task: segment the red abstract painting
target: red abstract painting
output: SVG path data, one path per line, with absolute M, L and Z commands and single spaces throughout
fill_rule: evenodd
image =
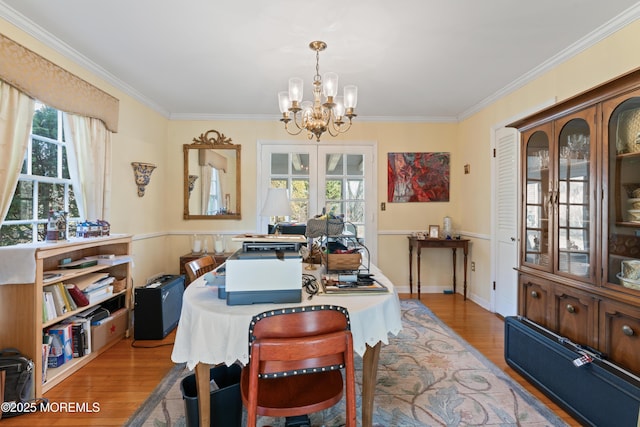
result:
M 450 153 L 438 152 L 431 153 L 388 153 L 388 202 L 442 202 L 449 201 L 450 157 Z

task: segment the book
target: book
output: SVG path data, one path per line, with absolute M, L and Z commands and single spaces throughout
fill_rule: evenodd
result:
M 52 338 L 48 335 L 43 335 L 42 354 L 42 383 L 46 383 L 48 363 L 48 359 L 50 352 Z
M 60 273 L 44 273 L 43 276 L 43 283 L 49 283 L 54 281 L 57 279 L 62 277 L 62 274 Z
M 117 265 L 127 263 L 132 261 L 132 257 L 128 255 L 124 255 L 104 254 L 105 255 L 100 255 L 88 257 L 83 258 L 86 260 L 95 261 L 100 265 Z
M 58 267 L 62 269 L 78 269 L 85 268 L 97 265 L 97 263 L 98 263 L 96 259 L 80 259 L 80 260 L 68 262 L 68 263 L 59 264 Z
M 55 285 L 48 285 L 43 288 L 45 291 L 50 292 L 53 296 L 53 300 L 55 308 L 56 317 L 64 315 L 67 311 L 65 303 L 59 288 Z
M 88 293 L 97 291 L 102 289 L 110 285 L 115 281 L 115 277 L 111 276 L 108 276 L 103 278 L 92 283 L 88 286 L 82 290 L 85 294 Z
M 74 328 L 74 335 L 76 330 L 82 335 L 81 340 L 82 346 L 81 350 L 78 346 L 77 350 L 78 354 L 87 355 L 91 353 L 91 324 L 89 319 L 78 316 L 72 316 L 65 321 L 71 323 Z M 76 353 L 76 349 L 74 349 L 74 354 Z
M 73 278 L 65 281 L 66 284 L 74 284 L 82 291 L 89 287 L 91 285 L 109 276 L 109 274 L 105 272 L 100 272 L 96 273 L 92 273 L 86 274 L 80 277 Z
M 44 290 L 43 293 L 43 321 L 45 323 L 54 319 L 58 316 L 54 301 L 53 300 L 53 296 L 52 292 Z
M 61 282 L 54 285 L 58 288 L 65 304 L 66 310 L 66 312 L 70 312 L 76 310 L 77 306 L 71 297 L 66 288 L 62 282 Z
M 98 305 L 76 314 L 76 316 L 81 318 L 86 319 L 90 322 L 96 321 L 110 316 L 110 310 Z
M 83 307 L 89 305 L 89 301 L 82 291 L 74 284 L 66 284 L 65 287 L 74 301 L 78 307 Z
M 74 358 L 84 357 L 86 335 L 81 324 L 72 322 L 71 324 L 72 330 L 72 354 Z
M 94 290 L 89 292 L 85 292 L 85 295 L 91 304 L 101 301 L 113 295 L 113 285 L 108 285 L 104 287 L 96 290 Z

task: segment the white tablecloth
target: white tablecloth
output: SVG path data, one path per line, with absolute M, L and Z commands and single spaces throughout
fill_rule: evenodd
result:
M 177 363 L 186 363 L 188 368 L 192 369 L 200 362 L 210 364 L 224 363 L 229 365 L 239 361 L 245 365 L 248 361 L 248 331 L 251 318 L 258 313 L 277 307 L 287 307 L 308 305 L 331 304 L 343 306 L 349 311 L 355 351 L 362 357 L 366 349 L 366 345 L 373 346 L 380 342 L 387 344 L 389 332 L 395 335 L 402 329 L 399 299 L 393 285 L 373 264 L 370 270 L 376 279 L 389 288 L 389 294 L 349 295 L 318 295 L 309 300 L 303 289 L 303 302 L 295 304 L 262 304 L 231 306 L 226 305 L 226 301 L 217 298 L 217 287 L 205 285 L 204 277 L 201 277 L 188 286 L 183 297 L 183 304 L 171 359 Z M 304 270 L 303 264 L 303 273 L 314 273 Z M 314 274 L 319 275 L 319 269 Z

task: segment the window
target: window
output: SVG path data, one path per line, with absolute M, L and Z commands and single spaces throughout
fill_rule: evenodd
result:
M 274 188 L 285 188 L 289 189 L 289 197 L 293 214 L 290 220 L 296 222 L 305 222 L 309 216 L 309 153 L 300 153 L 292 152 L 290 153 L 272 153 L 270 162 L 271 168 L 270 186 Z
M 364 166 L 364 154 L 328 153 L 325 156 L 325 207 L 328 212 L 338 215 L 343 214 L 349 231 L 361 237 L 364 236 L 365 222 L 365 197 Z
M 62 112 L 36 102 L 32 126 L 31 135 L 16 189 L 7 215 L 0 228 L 0 247 L 14 244 L 44 241 L 46 236 L 46 226 L 50 212 L 68 212 L 69 236 L 75 236 L 75 226 L 80 218 L 71 183 L 62 123 Z

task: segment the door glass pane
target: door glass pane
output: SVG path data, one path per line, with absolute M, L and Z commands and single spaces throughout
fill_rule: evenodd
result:
M 530 136 L 526 146 L 526 211 L 527 215 L 525 229 L 526 240 L 524 247 L 524 262 L 546 267 L 550 266 L 549 249 L 549 185 L 549 137 L 544 131 L 536 131 Z
M 291 180 L 290 200 L 293 212 L 292 221 L 304 223 L 309 216 L 308 210 L 309 206 L 308 200 L 309 198 L 309 179 L 296 178 Z
M 305 153 L 271 153 L 271 172 L 270 187 L 275 188 L 285 188 L 289 190 L 288 193 L 290 203 L 292 210 L 292 215 L 286 220 L 297 223 L 305 223 L 309 217 L 309 155 Z
M 361 179 L 353 180 L 355 179 L 348 179 L 346 188 L 347 190 L 347 198 L 352 199 L 360 199 L 358 200 L 364 199 L 364 181 Z
M 350 154 L 346 156 L 347 158 L 347 169 L 346 174 L 352 176 L 362 176 L 364 171 L 363 162 L 364 155 L 352 155 Z
M 289 155 L 286 153 L 273 153 L 271 156 L 271 175 L 284 175 L 288 174 L 288 168 L 289 160 L 288 162 Z
M 292 153 L 291 155 L 292 175 L 308 175 L 309 171 L 309 154 Z
M 560 252 L 558 271 L 588 278 L 591 260 L 589 256 L 590 248 L 590 220 L 589 215 L 590 185 L 590 126 L 584 119 L 572 119 L 561 130 L 558 140 L 559 147 L 558 170 L 558 244 Z
M 326 175 L 344 175 L 343 166 L 343 154 L 327 154 L 326 159 Z
M 365 204 L 364 165 L 364 156 L 360 154 L 348 154 L 333 153 L 325 155 L 326 170 L 325 189 L 326 211 L 335 215 L 343 215 L 346 233 L 357 235 L 360 242 L 364 243 Z
M 608 186 L 608 244 L 605 249 L 607 278 L 608 283 L 633 289 L 640 289 L 640 147 L 640 97 L 633 97 L 619 104 L 612 112 L 608 125 Z

